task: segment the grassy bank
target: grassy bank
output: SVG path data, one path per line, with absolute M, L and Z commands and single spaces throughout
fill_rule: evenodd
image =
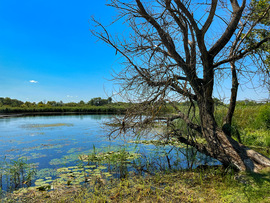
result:
M 266 171 L 261 174 L 248 174 L 246 173 L 236 174 L 232 171 L 228 172 L 220 167 L 203 170 L 202 169 L 164 173 L 159 173 L 153 176 L 149 176 L 143 177 L 130 174 L 129 178 L 123 179 L 113 179 L 106 181 L 99 179 L 94 180 L 85 188 L 71 186 L 63 188 L 60 187 L 55 190 L 48 192 L 39 192 L 33 191 L 26 194 L 14 193 L 4 201 L 9 202 L 93 202 L 218 202 L 260 202 L 265 203 L 270 201 L 270 171 Z
M 251 147 L 260 149 L 264 147 L 266 152 L 268 148 L 268 153 L 269 155 L 270 143 L 270 105 L 268 102 L 267 104 L 255 105 L 237 105 L 235 111 L 234 115 L 231 129 L 232 135 L 238 142 L 240 137 L 241 142 L 246 145 Z M 221 128 L 222 126 L 223 118 L 226 113 L 227 107 L 221 106 L 216 109 L 215 115 Z
M 9 114 L 28 113 L 43 113 L 47 112 L 56 113 L 64 113 L 68 112 L 83 113 L 112 113 L 116 114 L 123 113 L 126 111 L 127 107 L 122 105 L 112 104 L 111 105 L 97 106 L 87 106 L 79 107 L 81 106 L 73 107 L 66 106 L 54 107 L 46 107 L 48 106 L 42 107 L 0 107 L 0 113 L 5 114 Z

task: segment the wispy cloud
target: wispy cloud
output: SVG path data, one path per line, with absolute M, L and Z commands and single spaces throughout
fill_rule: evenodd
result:
M 38 83 L 38 81 L 32 80 L 28 81 L 31 83 Z
M 78 96 L 75 96 L 67 95 L 68 98 L 78 98 Z

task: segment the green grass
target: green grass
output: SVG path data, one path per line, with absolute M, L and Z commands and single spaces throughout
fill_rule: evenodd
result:
M 260 174 L 252 173 L 238 173 L 234 174 L 233 172 L 228 173 L 221 168 L 212 168 L 204 170 L 180 171 L 165 173 L 159 173 L 153 176 L 144 176 L 130 175 L 129 178 L 119 180 L 119 179 L 102 180 L 98 178 L 94 180 L 86 187 L 71 186 L 61 187 L 51 191 L 43 192 L 33 191 L 26 193 L 18 192 L 13 194 L 3 201 L 10 202 L 26 202 L 31 200 L 31 202 L 167 202 L 218 202 L 248 202 L 265 203 L 270 201 L 270 171 L 265 171 Z
M 250 106 L 252 105 L 237 105 L 235 111 L 232 123 L 232 133 L 233 137 L 237 140 L 237 134 L 239 134 L 243 143 L 248 146 L 254 147 L 263 147 L 269 149 L 270 145 L 270 104 L 266 104 L 256 105 Z M 222 126 L 224 116 L 226 115 L 227 107 L 221 106 L 216 109 L 215 113 L 215 117 L 220 127 Z
M 238 106 L 236 109 L 233 120 L 233 125 L 235 129 L 237 129 L 242 139 L 243 143 L 244 144 L 248 146 L 255 147 L 264 147 L 267 152 L 268 150 L 268 154 L 269 156 L 270 138 L 270 104 L 263 104 L 265 105 L 253 106 Z
M 127 106 L 123 105 L 111 104 L 110 105 L 98 106 L 92 106 L 88 105 L 80 107 L 80 106 L 73 107 L 67 106 L 51 107 L 47 106 L 41 107 L 20 107 L 0 106 L 0 113 L 6 114 L 17 113 L 42 113 L 47 112 L 54 113 L 52 112 L 61 113 L 69 112 L 80 113 L 116 113 L 114 114 L 126 112 Z

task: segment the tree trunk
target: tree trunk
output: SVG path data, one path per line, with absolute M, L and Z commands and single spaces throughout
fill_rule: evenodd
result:
M 220 161 L 223 165 L 227 166 L 231 165 L 242 171 L 250 171 L 257 172 L 266 167 L 270 167 L 270 159 L 255 151 L 250 149 L 234 140 L 234 139 L 227 135 L 220 129 L 215 121 L 212 110 L 211 103 L 203 101 L 198 103 L 200 111 L 200 115 L 203 138 L 204 137 L 209 145 L 203 150 L 206 150 L 208 155 Z M 201 152 L 205 154 L 205 151 Z
M 239 83 L 238 82 L 237 74 L 236 72 L 235 61 L 231 61 L 233 62 L 230 62 L 232 77 L 232 82 L 231 95 L 230 102 L 226 117 L 224 118 L 222 130 L 229 136 L 231 137 L 232 129 L 232 120 L 236 105 L 236 101 L 237 97 Z M 242 143 L 240 135 L 237 130 L 237 138 L 240 143 Z

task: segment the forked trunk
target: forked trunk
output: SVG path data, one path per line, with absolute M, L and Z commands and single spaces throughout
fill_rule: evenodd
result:
M 206 150 L 208 155 L 220 161 L 223 165 L 227 166 L 232 165 L 242 171 L 252 171 L 257 172 L 262 169 L 266 167 L 270 167 L 270 159 L 259 153 L 239 143 L 229 136 L 228 136 L 220 129 L 216 123 L 211 109 L 211 105 L 203 104 L 199 104 L 201 122 L 203 137 L 207 140 L 208 146 L 203 150 Z

